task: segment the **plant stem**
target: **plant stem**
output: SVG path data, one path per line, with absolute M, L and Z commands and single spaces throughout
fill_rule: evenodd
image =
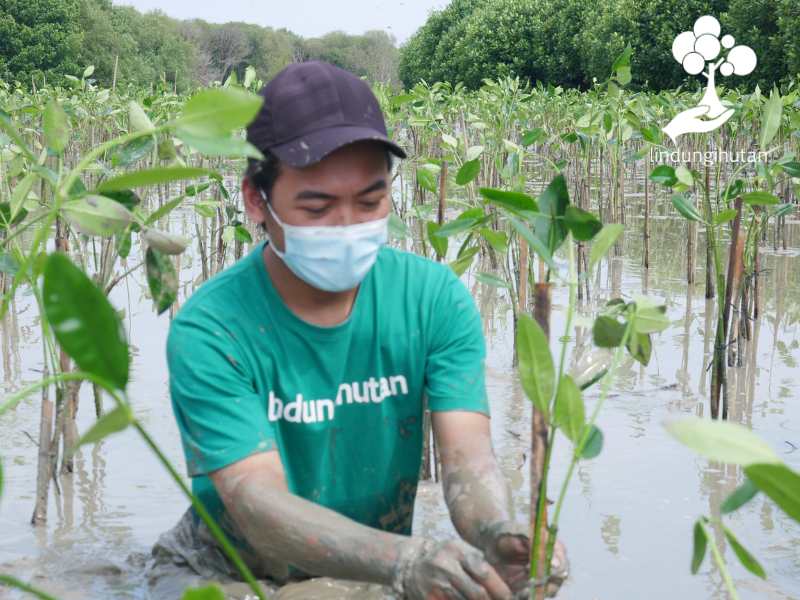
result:
M 32 587 L 8 575 L 0 575 L 0 582 L 17 588 L 34 595 L 43 600 L 57 600 L 57 599 L 43 591 Z
M 739 600 L 738 592 L 729 574 L 722 556 L 713 539 L 712 534 L 703 520 L 700 520 L 700 525 L 704 532 L 707 541 L 715 557 L 722 576 L 727 586 L 733 600 Z

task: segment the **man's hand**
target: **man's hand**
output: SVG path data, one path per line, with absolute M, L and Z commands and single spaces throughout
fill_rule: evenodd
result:
M 405 600 L 511 600 L 512 594 L 505 582 L 485 559 L 482 553 L 463 541 L 455 540 L 437 542 L 420 538 L 411 538 L 401 549 L 392 577 L 392 587 L 397 594 Z

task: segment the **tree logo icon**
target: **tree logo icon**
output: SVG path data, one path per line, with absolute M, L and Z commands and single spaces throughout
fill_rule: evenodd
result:
M 720 39 L 721 27 L 719 21 L 712 16 L 705 15 L 696 20 L 692 31 L 683 32 L 674 39 L 672 46 L 673 55 L 687 73 L 694 75 L 703 74 L 707 79 L 706 89 L 698 106 L 679 113 L 663 130 L 674 142 L 683 133 L 699 133 L 711 131 L 719 127 L 730 118 L 735 110 L 723 106 L 717 95 L 715 84 L 715 74 L 718 70 L 725 77 L 735 74 L 741 76 L 749 74 L 755 69 L 757 62 L 756 55 L 750 47 L 743 45 L 735 45 L 735 39 L 730 35 L 725 35 Z M 705 117 L 711 120 L 704 120 L 699 117 Z

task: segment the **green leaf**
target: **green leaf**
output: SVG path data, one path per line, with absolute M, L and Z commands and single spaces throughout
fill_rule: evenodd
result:
M 427 190 L 434 193 L 437 191 L 437 184 L 436 177 L 433 171 L 420 165 L 417 170 L 417 175 L 420 185 Z
M 69 124 L 67 116 L 63 108 L 55 100 L 50 100 L 46 106 L 43 115 L 43 125 L 45 142 L 49 148 L 55 152 L 60 156 L 67 146 L 69 139 Z
M 582 396 L 579 388 L 568 374 L 564 374 L 561 379 L 556 396 L 553 413 L 555 426 L 560 427 L 563 433 L 575 444 L 579 442 L 585 427 L 585 410 Z
M 723 515 L 728 514 L 737 510 L 752 499 L 759 491 L 757 487 L 747 478 L 744 483 L 739 487 L 725 500 L 720 509 L 720 514 Z
M 234 238 L 240 242 L 245 243 L 253 243 L 253 241 L 250 233 L 245 227 L 241 226 L 237 226 L 234 231 Z
M 568 205 L 564 217 L 564 221 L 568 230 L 571 231 L 573 236 L 576 240 L 584 242 L 590 240 L 601 231 L 603 226 L 601 221 L 596 217 L 590 213 L 580 208 L 573 205 Z
M 0 272 L 13 277 L 17 276 L 20 270 L 20 264 L 11 254 L 5 253 L 0 253 Z
M 436 253 L 444 259 L 446 256 L 448 242 L 447 238 L 442 238 L 435 235 L 435 234 L 441 227 L 439 224 L 429 220 L 426 225 L 428 238 L 431 245 Z
M 674 168 L 667 165 L 660 165 L 651 172 L 648 178 L 655 183 L 668 187 L 674 186 L 678 181 Z
M 493 203 L 505 209 L 524 216 L 528 213 L 535 213 L 539 210 L 536 201 L 531 197 L 525 194 L 518 192 L 498 190 L 489 188 L 479 188 L 479 192 L 485 199 L 484 204 Z
M 509 289 L 511 288 L 510 284 L 503 279 L 492 274 L 486 272 L 478 271 L 474 273 L 475 278 L 482 283 L 498 288 Z
M 130 211 L 134 210 L 141 200 L 132 190 L 115 190 L 111 191 L 106 191 L 100 194 L 105 197 L 113 200 L 119 203 Z
M 206 137 L 225 134 L 246 126 L 253 120 L 261 107 L 263 100 L 262 96 L 231 87 L 232 88 L 205 91 L 195 94 L 185 105 L 180 117 L 173 125 L 178 128 L 182 139 L 186 133 L 199 137 Z
M 612 66 L 611 71 L 612 73 L 618 71 L 621 67 L 626 67 L 630 64 L 630 60 L 632 52 L 632 48 L 630 42 L 625 49 L 615 61 Z
M 120 203 L 100 195 L 88 195 L 83 198 L 68 203 L 60 210 L 64 217 L 75 227 L 84 234 L 105 237 L 111 236 L 127 227 L 132 220 L 132 214 Z
M 151 154 L 156 146 L 152 136 L 145 136 L 129 141 L 119 152 L 114 166 L 127 167 L 132 165 Z
M 762 190 L 757 190 L 743 195 L 742 198 L 743 203 L 752 206 L 759 206 L 778 205 L 782 203 L 779 198 L 773 194 Z
M 459 277 L 473 264 L 475 256 L 479 250 L 479 246 L 473 246 L 463 251 L 457 259 L 450 263 L 450 267 Z
M 704 520 L 702 517 L 696 522 L 694 529 L 694 544 L 692 561 L 691 566 L 692 575 L 697 573 L 705 555 L 707 544 L 707 540 L 705 530 L 703 526 Z
M 740 543 L 729 528 L 723 525 L 723 528 L 725 535 L 734 551 L 744 567 L 748 569 L 749 571 L 762 579 L 767 578 L 764 570 L 758 562 Z
M 73 452 L 79 447 L 86 444 L 99 441 L 114 433 L 122 431 L 133 423 L 133 417 L 128 407 L 123 405 L 116 408 L 99 419 L 84 436 L 79 439 L 67 452 L 68 454 Z
M 203 217 L 210 218 L 214 218 L 215 214 L 213 209 L 207 206 L 203 205 L 195 205 L 194 208 L 197 214 Z
M 165 311 L 173 304 L 177 297 L 178 287 L 178 280 L 171 260 L 165 258 L 163 254 L 152 247 L 148 247 L 146 254 L 146 265 L 147 277 L 153 301 L 156 306 L 159 315 Z
M 483 152 L 486 146 L 473 146 L 468 148 L 466 154 L 467 161 L 471 161 L 479 158 Z
M 445 238 L 454 236 L 467 230 L 476 223 L 476 219 L 469 218 L 465 219 L 457 219 L 446 224 L 436 231 L 435 236 Z
M 669 197 L 672 203 L 679 213 L 687 219 L 691 221 L 704 222 L 702 215 L 698 211 L 694 204 L 691 203 L 686 197 L 676 194 L 671 194 Z
M 619 323 L 616 319 L 606 316 L 600 316 L 595 320 L 595 324 L 593 330 L 593 342 L 599 347 L 604 348 L 619 347 L 622 343 L 626 326 L 625 324 Z
M 536 128 L 529 131 L 524 132 L 521 139 L 520 144 L 524 147 L 529 146 L 537 141 L 541 138 L 545 131 L 541 128 Z
M 763 149 L 772 141 L 778 131 L 780 124 L 782 111 L 782 107 L 779 90 L 775 86 L 769 99 L 764 105 L 760 125 L 759 146 Z
M 48 258 L 44 271 L 44 279 L 42 296 L 45 313 L 60 345 L 75 361 L 82 370 L 100 377 L 115 389 L 124 390 L 128 381 L 129 371 L 129 361 L 128 346 L 120 317 L 101 290 L 64 254 L 56 252 Z
M 519 316 L 516 340 L 519 372 L 521 384 L 526 395 L 532 402 L 534 406 L 545 414 L 549 414 L 550 406 L 555 389 L 555 369 L 547 338 L 541 327 L 530 315 L 524 313 Z
M 96 188 L 97 193 L 109 190 L 130 189 L 138 187 L 145 187 L 157 184 L 187 179 L 195 179 L 208 174 L 208 170 L 197 168 L 157 168 L 155 169 L 145 170 L 127 173 L 113 179 L 104 182 Z
M 134 131 L 141 132 L 152 132 L 156 129 L 150 119 L 139 104 L 134 101 L 131 101 L 128 106 L 128 114 L 131 126 Z
M 724 202 L 729 202 L 736 199 L 742 192 L 746 186 L 746 181 L 740 179 L 736 179 L 732 184 L 730 184 L 724 188 L 720 195 L 720 199 Z
M 252 85 L 255 80 L 256 74 L 255 68 L 251 66 L 248 66 L 245 71 L 244 79 L 242 85 L 246 90 Z
M 406 222 L 399 217 L 395 212 L 391 212 L 389 216 L 388 227 L 388 236 L 394 239 L 405 239 L 411 236 L 411 231 Z
M 157 151 L 159 159 L 166 160 L 174 160 L 177 156 L 177 152 L 174 141 L 173 139 L 166 139 L 158 144 L 158 149 Z
M 660 306 L 658 307 L 649 307 L 637 310 L 633 323 L 632 330 L 637 333 L 644 334 L 656 333 L 665 330 L 670 324 L 670 320 L 664 315 L 665 307 Z
M 645 366 L 647 366 L 649 362 L 651 354 L 651 344 L 650 335 L 641 333 L 632 332 L 626 346 L 632 357 Z
M 768 464 L 751 464 L 745 467 L 745 473 L 755 486 L 766 494 L 794 520 L 800 523 L 800 475 L 783 464 L 776 464 L 772 461 L 760 461 Z
M 458 171 L 455 180 L 457 185 L 465 185 L 472 181 L 479 173 L 481 168 L 480 159 L 474 159 L 463 164 Z
M 205 135 L 200 135 L 190 131 L 181 130 L 179 133 L 181 139 L 193 149 L 207 156 L 216 156 L 232 158 L 247 157 L 254 158 L 261 161 L 264 157 L 263 154 L 254 146 L 243 138 L 236 135 L 227 134 Z
M 201 588 L 187 588 L 184 593 L 182 600 L 226 600 L 227 596 L 216 583 L 211 583 Z
M 22 221 L 29 212 L 23 208 L 22 208 L 14 219 L 11 218 L 11 210 L 10 203 L 6 202 L 4 203 L 0 203 L 0 214 L 2 214 L 2 218 L 0 218 L 0 230 L 6 230 L 6 222 L 8 222 L 10 226 L 14 226 Z
M 182 253 L 186 248 L 189 242 L 187 238 L 173 234 L 148 228 L 144 231 L 143 236 L 149 247 L 153 248 L 159 252 L 168 255 L 176 255 Z
M 737 423 L 697 418 L 664 420 L 664 425 L 672 436 L 695 452 L 712 460 L 734 464 L 740 464 L 746 467 L 753 464 L 765 463 L 781 465 L 781 461 L 773 449 L 750 430 Z M 750 477 L 757 486 L 759 482 Z
M 603 443 L 603 433 L 593 424 L 588 437 L 579 457 L 586 459 L 590 459 L 599 455 L 602 449 Z
M 791 212 L 796 205 L 790 203 L 781 204 L 775 211 L 774 216 L 781 217 L 785 216 Z
M 541 195 L 537 202 L 540 215 L 532 221 L 532 226 L 537 238 L 543 241 L 547 248 L 553 253 L 560 247 L 567 235 L 567 227 L 563 220 L 554 221 L 552 217 L 563 217 L 569 204 L 569 195 L 564 175 L 560 173 L 550 182 Z
M 680 165 L 675 170 L 675 175 L 678 180 L 679 181 L 689 187 L 694 186 L 694 178 L 691 172 L 686 166 Z
M 537 256 L 552 270 L 556 270 L 556 268 L 548 248 L 543 243 L 525 224 L 506 213 L 504 216 L 513 229 L 526 241 Z
M 504 254 L 508 252 L 509 248 L 509 244 L 503 235 L 490 229 L 484 228 L 477 231 L 497 252 Z
M 132 245 L 132 237 L 130 232 L 126 229 L 115 234 L 114 241 L 114 246 L 117 250 L 121 259 L 126 259 L 130 252 Z
M 24 203 L 28 196 L 35 181 L 38 177 L 36 173 L 30 172 L 16 185 L 12 194 L 10 205 L 10 213 L 9 220 L 13 220 L 19 213 L 22 209 Z
M 211 186 L 211 182 L 207 182 L 202 184 L 194 184 L 186 186 L 185 191 L 186 196 L 193 197 L 200 193 L 206 190 Z
M 589 272 L 595 267 L 605 255 L 616 243 L 624 231 L 626 226 L 619 224 L 611 224 L 603 227 L 592 244 L 590 255 L 590 261 Z
M 732 209 L 726 210 L 720 213 L 714 218 L 713 222 L 717 224 L 723 224 L 731 221 L 735 218 L 739 211 Z
M 791 176 L 796 178 L 800 178 L 800 162 L 789 162 L 789 163 L 780 164 L 780 168 L 786 173 Z
M 184 199 L 186 195 L 180 195 L 163 206 L 156 211 L 145 221 L 145 225 L 149 225 L 155 222 L 159 219 L 170 212 L 179 205 Z

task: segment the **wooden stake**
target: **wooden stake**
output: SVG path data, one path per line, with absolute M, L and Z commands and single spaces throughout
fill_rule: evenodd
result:
M 438 212 L 438 223 L 441 227 L 443 225 L 444 213 L 446 206 L 446 193 L 447 181 L 448 161 L 443 160 L 441 166 L 439 197 Z M 442 257 L 437 254 L 437 262 L 441 262 Z
M 118 68 L 119 57 L 117 54 L 115 60 L 115 65 L 113 78 L 112 89 L 115 89 L 116 85 L 117 76 Z
M 644 244 L 645 248 L 644 265 L 644 269 L 649 269 L 650 257 L 650 223 L 649 214 L 650 210 L 649 199 L 649 182 L 648 175 L 650 172 L 650 155 L 648 151 L 646 158 L 646 170 L 644 179 L 645 183 L 645 208 L 644 231 Z
M 731 251 L 734 259 L 734 266 L 732 283 L 731 287 L 732 291 L 731 299 L 734 304 L 734 317 L 731 324 L 730 333 L 728 344 L 728 366 L 732 367 L 737 366 L 740 362 L 738 343 L 740 335 L 740 327 L 739 308 L 741 304 L 739 300 L 741 295 L 740 287 L 742 274 L 745 236 L 740 232 L 736 240 L 735 249 L 732 245 Z
M 546 455 L 548 446 L 548 425 L 546 417 L 542 411 L 533 406 L 532 421 L 532 444 L 530 465 L 531 487 L 530 521 L 531 565 L 533 561 L 533 552 L 537 553 L 537 567 L 536 578 L 544 577 L 546 571 L 546 553 L 548 533 L 548 527 L 546 491 L 546 482 L 544 478 L 544 471 Z M 534 308 L 534 318 L 541 327 L 549 342 L 550 336 L 550 323 L 552 284 L 546 283 L 537 283 L 535 287 Z M 542 495 L 546 495 L 539 534 L 539 541 L 538 548 L 534 548 L 535 532 L 538 509 Z M 535 593 L 535 600 L 545 600 L 547 585 L 536 588 Z
M 32 524 L 36 525 L 46 522 L 49 484 L 52 473 L 51 449 L 53 422 L 53 402 L 49 400 L 49 386 L 44 386 L 42 390 L 42 401 L 39 448 L 37 482 L 37 496 L 35 508 L 32 518 Z M 47 379 L 50 373 L 46 365 L 43 371 L 43 379 Z

